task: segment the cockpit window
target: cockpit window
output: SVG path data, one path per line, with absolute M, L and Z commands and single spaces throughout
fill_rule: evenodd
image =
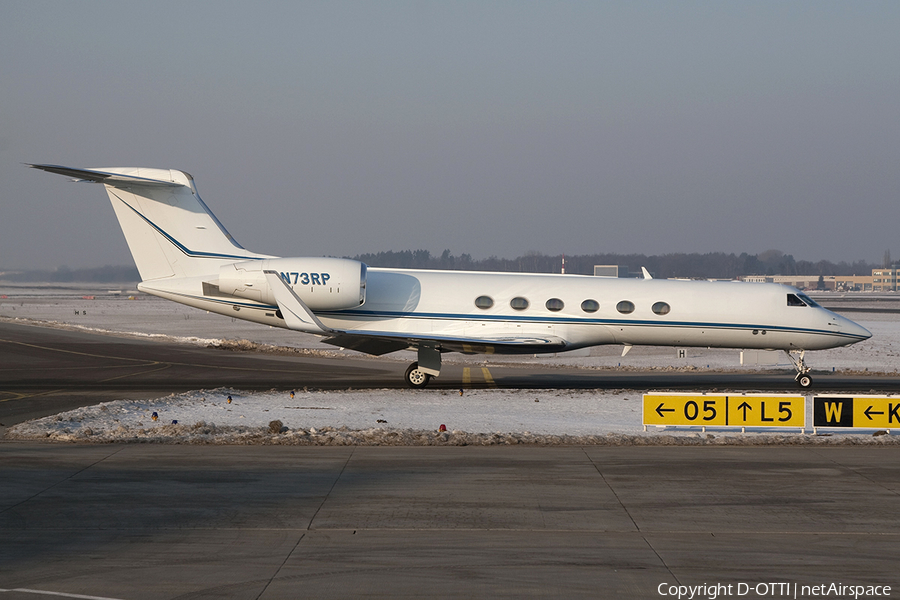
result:
M 796 295 L 808 306 L 815 307 L 820 307 L 815 301 L 805 294 L 801 293 Z
M 798 295 L 794 294 L 787 294 L 787 306 L 796 306 L 803 307 L 808 306 L 807 303 L 802 300 Z

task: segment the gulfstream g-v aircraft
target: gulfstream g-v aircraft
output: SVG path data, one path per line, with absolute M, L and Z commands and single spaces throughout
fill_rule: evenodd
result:
M 193 178 L 184 171 L 148 168 L 76 168 L 34 164 L 34 168 L 104 185 L 142 279 L 138 289 L 179 303 L 236 318 L 318 335 L 328 344 L 378 355 L 405 349 L 417 350 L 417 361 L 408 366 L 406 382 L 419 389 L 440 373 L 443 352 L 510 354 L 561 352 L 605 344 L 623 345 L 623 355 L 634 345 L 784 350 L 797 370 L 796 381 L 804 388 L 813 385 L 804 352 L 853 344 L 872 336 L 864 327 L 821 307 L 795 288 L 774 284 L 669 280 L 627 279 L 574 275 L 444 271 L 373 268 L 355 260 L 317 257 L 281 258 L 250 252 L 237 243 L 199 197 Z

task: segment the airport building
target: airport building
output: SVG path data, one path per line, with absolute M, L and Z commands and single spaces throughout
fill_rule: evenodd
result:
M 594 265 L 594 276 L 609 277 L 642 277 L 642 273 L 630 273 L 627 265 Z
M 778 283 L 808 290 L 815 290 L 819 289 L 835 291 L 871 291 L 876 292 L 897 291 L 898 275 L 900 271 L 900 266 L 890 268 L 872 269 L 872 275 L 864 276 L 853 275 L 849 276 L 818 276 L 746 276 L 740 279 L 749 282 L 757 282 Z
M 898 291 L 898 279 L 900 279 L 900 264 L 890 268 L 873 269 L 871 275 L 849 275 L 829 276 L 807 275 L 753 275 L 741 277 L 741 281 L 757 283 L 775 283 L 791 286 L 803 290 L 858 291 L 877 292 Z M 594 265 L 594 276 L 613 277 L 643 277 L 641 272 L 630 272 L 627 266 L 619 265 Z
M 873 286 L 873 276 L 857 276 L 839 276 L 835 277 L 836 286 L 835 289 L 839 291 L 874 291 Z
M 897 291 L 897 286 L 898 272 L 900 272 L 900 267 L 896 266 L 889 268 L 874 269 L 872 272 L 872 291 Z
M 770 275 L 765 276 L 746 276 L 741 278 L 742 281 L 757 283 L 774 283 L 786 285 L 806 290 L 825 289 L 833 290 L 837 289 L 836 277 L 832 276 L 805 276 L 796 275 L 792 276 Z

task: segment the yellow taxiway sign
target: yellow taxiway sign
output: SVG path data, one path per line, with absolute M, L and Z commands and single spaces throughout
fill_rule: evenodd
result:
M 727 395 L 709 394 L 701 395 L 679 394 L 645 394 L 643 405 L 643 425 L 708 426 L 767 427 L 780 427 L 803 428 L 806 422 L 805 400 L 804 396 L 772 395 Z
M 813 399 L 813 427 L 883 428 L 885 429 L 900 428 L 900 398 L 892 398 L 881 396 L 818 396 Z

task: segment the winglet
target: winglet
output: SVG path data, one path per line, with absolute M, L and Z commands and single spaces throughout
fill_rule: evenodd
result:
M 641 270 L 642 268 L 643 277 L 645 280 L 648 279 L 652 279 L 652 277 L 648 270 L 644 267 L 642 265 Z
M 317 334 L 334 335 L 341 332 L 326 327 L 300 299 L 275 270 L 265 270 L 264 273 L 269 286 L 272 291 L 286 324 L 289 329 L 309 333 Z

